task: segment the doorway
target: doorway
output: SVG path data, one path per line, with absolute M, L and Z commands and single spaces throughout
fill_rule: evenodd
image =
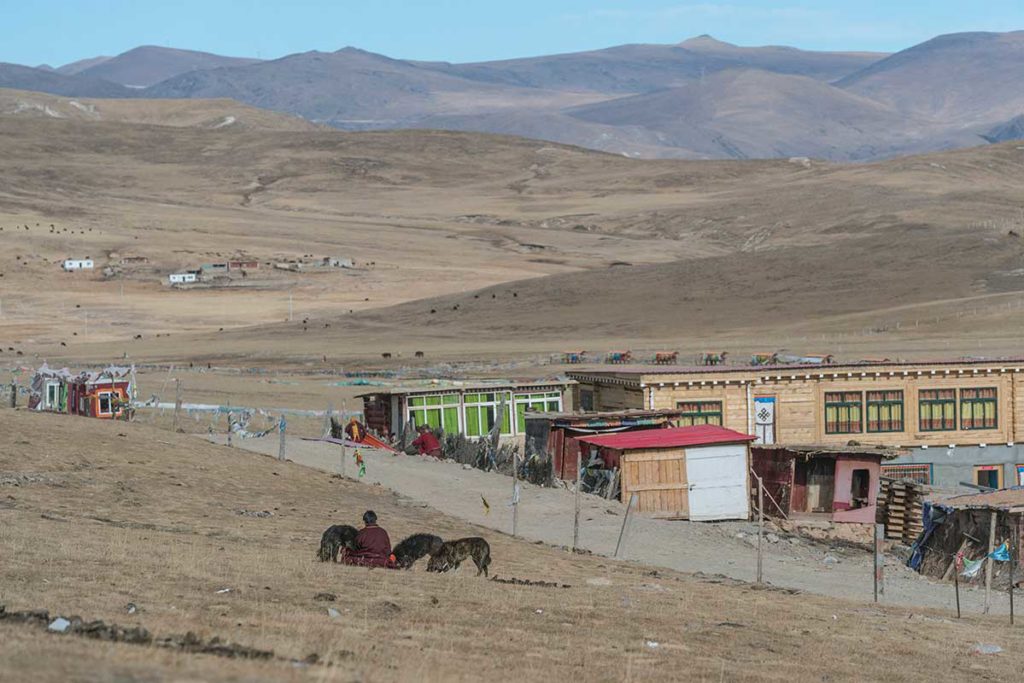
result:
M 974 478 L 977 485 L 993 489 L 999 489 L 1003 487 L 1002 466 L 998 465 L 983 465 L 974 467 Z
M 794 477 L 794 486 L 792 494 L 792 509 L 797 512 L 826 512 L 830 514 L 833 510 L 835 477 L 835 460 L 828 458 L 812 458 L 808 460 L 795 462 Z

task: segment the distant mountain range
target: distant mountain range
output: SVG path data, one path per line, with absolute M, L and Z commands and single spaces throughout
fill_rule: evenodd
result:
M 864 160 L 1013 139 L 1021 134 L 1024 111 L 1024 31 L 1008 33 L 966 33 L 941 36 L 893 55 L 859 52 L 814 52 L 785 47 L 739 47 L 703 35 L 675 45 L 625 45 L 594 51 L 469 64 L 399 60 L 349 47 L 330 53 L 313 51 L 265 61 L 158 47 L 139 47 L 115 57 L 90 58 L 56 68 L 0 64 L 0 86 L 74 97 L 113 98 L 231 98 L 249 105 L 299 115 L 310 121 L 345 129 L 432 128 L 513 134 L 641 157 L 732 158 L 809 156 L 841 161 Z

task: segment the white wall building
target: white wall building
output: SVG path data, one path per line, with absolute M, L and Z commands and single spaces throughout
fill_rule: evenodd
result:
M 86 258 L 84 259 L 65 259 L 62 264 L 62 268 L 66 271 L 85 270 L 94 268 L 94 262 L 92 259 Z
M 168 279 L 170 284 L 182 284 L 193 283 L 197 281 L 197 274 L 194 272 L 181 272 L 169 274 Z

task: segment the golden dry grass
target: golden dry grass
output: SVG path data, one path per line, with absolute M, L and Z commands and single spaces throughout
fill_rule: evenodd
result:
M 571 677 L 580 680 L 947 680 L 953 677 L 1014 678 L 1021 668 L 1024 637 L 1000 620 L 973 617 L 957 622 L 941 615 L 762 590 L 744 584 L 720 583 L 601 558 L 578 556 L 476 528 L 403 501 L 387 491 L 140 425 L 9 411 L 0 412 L 0 478 L 29 475 L 20 485 L 0 484 L 0 601 L 10 609 L 46 608 L 52 612 L 145 627 L 158 636 L 191 631 L 273 651 L 288 660 L 317 653 L 327 664 L 298 669 L 285 661 L 245 662 L 124 645 L 99 644 L 0 622 L 5 647 L 0 680 L 192 679 L 213 680 L 547 680 Z M 429 530 L 448 538 L 483 533 L 492 543 L 495 575 L 571 583 L 568 589 L 502 585 L 477 578 L 467 568 L 451 575 L 357 569 L 312 560 L 321 530 L 330 523 L 353 522 L 368 506 L 376 510 L 394 540 L 414 531 Z M 998 643 L 1006 652 L 986 657 L 969 654 L 976 641 Z M 316 602 L 313 596 L 324 591 L 338 594 L 335 603 Z M 242 510 L 272 510 L 268 519 L 241 515 Z M 124 611 L 128 601 L 141 607 L 133 616 Z M 342 612 L 336 620 L 326 615 L 327 605 Z

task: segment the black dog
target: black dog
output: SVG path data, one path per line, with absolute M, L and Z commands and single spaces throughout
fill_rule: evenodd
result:
M 442 543 L 440 551 L 432 555 L 426 571 L 437 572 L 445 572 L 458 569 L 461 563 L 468 558 L 472 558 L 478 570 L 478 577 L 481 573 L 488 577 L 488 568 L 491 561 L 489 545 L 485 539 L 478 537 L 471 537 Z
M 406 538 L 393 548 L 393 554 L 396 559 L 396 567 L 403 569 L 410 569 L 415 562 L 427 555 L 436 555 L 442 550 L 443 542 L 439 536 L 423 533 L 417 533 Z
M 357 529 L 348 525 L 332 525 L 323 533 L 319 550 L 317 556 L 320 561 L 337 561 L 339 552 L 343 547 L 353 551 L 357 550 L 356 543 Z

